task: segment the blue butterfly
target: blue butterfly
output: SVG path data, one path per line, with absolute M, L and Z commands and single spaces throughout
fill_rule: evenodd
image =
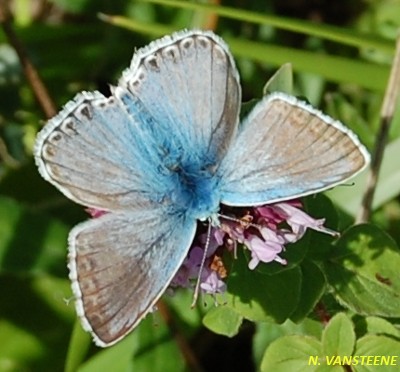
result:
M 277 93 L 264 97 L 239 127 L 239 113 L 241 102 L 239 75 L 232 56 L 223 40 L 210 31 L 183 31 L 160 39 L 137 51 L 131 63 L 108 99 L 98 92 L 78 94 L 38 135 L 34 150 L 35 159 L 41 175 L 74 202 L 108 212 L 100 217 L 78 224 L 69 235 L 69 270 L 77 311 L 85 330 L 90 331 L 99 346 L 109 346 L 121 339 L 143 319 L 166 289 L 187 255 L 195 234 L 198 219 L 216 223 L 220 204 L 231 206 L 255 206 L 299 197 L 331 188 L 360 172 L 369 163 L 369 155 L 355 135 L 341 124 L 308 105 L 288 95 Z

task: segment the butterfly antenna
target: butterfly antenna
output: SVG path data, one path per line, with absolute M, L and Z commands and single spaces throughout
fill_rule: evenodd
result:
M 241 225 L 243 225 L 247 227 L 254 227 L 258 229 L 260 229 L 262 226 L 258 224 L 253 223 L 249 221 L 244 221 L 246 220 L 236 218 L 221 214 L 218 214 L 218 218 L 219 217 L 226 220 L 235 222 Z
M 197 280 L 194 292 L 193 299 L 191 306 L 191 308 L 194 308 L 196 304 L 198 298 L 199 290 L 200 292 L 201 277 L 207 256 L 207 254 L 210 242 L 212 225 L 211 221 L 209 221 L 207 233 L 207 237 L 205 245 L 204 252 L 200 266 Z

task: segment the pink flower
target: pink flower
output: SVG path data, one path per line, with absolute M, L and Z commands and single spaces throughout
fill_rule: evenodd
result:
M 266 263 L 274 261 L 278 261 L 282 264 L 286 265 L 286 260 L 279 257 L 278 254 L 281 253 L 284 248 L 283 244 L 276 241 L 268 240 L 264 240 L 254 235 L 249 240 L 249 248 L 251 252 L 252 258 L 248 265 L 249 269 L 253 270 L 261 261 Z
M 92 218 L 97 218 L 109 212 L 102 210 L 94 208 L 89 207 L 84 210 L 90 214 Z
M 226 285 L 219 276 L 217 272 L 208 270 L 208 272 L 207 270 L 203 276 L 202 274 L 202 280 L 200 286 L 201 289 L 206 293 L 214 294 L 217 293 L 224 293 L 226 290 Z
M 249 269 L 253 270 L 261 263 L 269 263 L 275 261 L 282 265 L 286 265 L 287 261 L 279 255 L 286 250 L 286 245 L 297 241 L 302 238 L 308 228 L 336 236 L 336 232 L 323 226 L 325 220 L 313 218 L 303 211 L 301 201 L 295 200 L 246 209 L 240 208 L 229 208 L 227 212 L 219 215 L 219 225 L 211 228 L 207 252 L 203 253 L 207 243 L 207 233 L 201 233 L 192 246 L 187 258 L 171 283 L 172 287 L 194 288 L 196 281 L 200 281 L 200 290 L 204 293 L 212 294 L 223 293 L 226 289 L 225 278 L 228 274 L 221 258 L 221 249 L 226 249 L 235 254 L 237 245 L 241 244 L 251 252 L 251 259 L 248 265 Z M 204 260 L 203 272 L 199 272 L 202 260 Z
M 323 226 L 325 219 L 315 219 L 310 216 L 303 211 L 293 206 L 289 203 L 282 202 L 284 203 L 278 203 L 273 206 L 278 210 L 280 210 L 285 217 L 287 223 L 291 226 L 292 230 L 297 236 L 298 240 L 302 237 L 308 228 L 328 234 L 334 236 L 338 236 L 338 233 L 330 229 Z

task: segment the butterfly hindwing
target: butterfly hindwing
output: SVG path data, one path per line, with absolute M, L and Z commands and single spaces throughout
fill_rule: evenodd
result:
M 90 331 L 99 346 L 108 346 L 116 342 L 133 329 L 144 316 L 153 309 L 156 302 L 170 282 L 186 256 L 196 230 L 196 222 L 176 216 L 166 217 L 166 210 L 160 208 L 151 211 L 133 210 L 128 213 L 111 213 L 77 225 L 71 232 L 69 238 L 69 261 L 70 277 L 75 298 L 77 311 L 86 330 Z

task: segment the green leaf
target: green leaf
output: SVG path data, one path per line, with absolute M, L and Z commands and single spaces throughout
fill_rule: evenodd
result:
M 238 259 L 233 261 L 233 267 L 228 277 L 227 283 L 228 293 L 227 306 L 231 307 L 244 318 L 255 321 L 268 321 L 273 320 L 279 323 L 283 322 L 287 319 L 297 306 L 299 300 L 301 284 L 301 272 L 298 267 L 272 275 L 263 274 L 257 271 L 249 269 L 243 252 L 238 251 Z M 223 301 L 227 297 L 224 294 Z
M 303 72 L 296 75 L 296 88 L 295 92 L 297 95 L 300 94 L 300 97 L 306 97 L 308 102 L 309 102 L 316 107 L 320 107 L 321 103 L 321 99 L 324 95 L 324 90 L 326 87 L 326 80 L 320 75 L 313 73 Z
M 256 323 L 256 332 L 254 336 L 253 347 L 253 352 L 256 364 L 257 365 L 261 364 L 261 361 L 265 350 L 275 340 L 282 336 L 295 335 L 293 334 L 299 335 L 312 336 L 316 338 L 320 338 L 322 333 L 322 324 L 318 321 L 306 318 L 303 322 L 296 324 L 289 320 L 282 324 L 278 324 L 270 322 L 262 322 Z
M 177 290 L 172 296 L 164 295 L 162 298 L 174 318 L 177 325 L 182 332 L 184 332 L 185 336 L 189 338 L 193 336 L 201 325 L 204 316 L 210 307 L 214 307 L 214 299 L 209 296 L 205 297 L 201 301 L 197 301 L 196 307 L 192 308 L 192 305 L 194 292 L 190 290 L 183 290 Z M 209 300 L 209 303 L 206 301 Z
M 316 371 L 318 367 L 318 362 L 313 366 L 312 358 L 318 358 L 321 354 L 321 345 L 319 341 L 314 338 L 305 336 L 299 336 L 295 335 L 282 337 L 273 342 L 267 349 L 264 355 L 261 365 L 261 371 L 269 372 L 270 371 L 278 372 L 305 371 Z
M 310 261 L 306 260 L 300 266 L 302 274 L 301 289 L 300 297 L 298 305 L 295 311 L 290 315 L 290 319 L 295 322 L 299 322 L 305 318 L 313 309 L 324 293 L 325 288 L 326 284 L 326 280 L 324 275 L 320 268 L 314 263 Z
M 209 329 L 215 333 L 229 337 L 232 337 L 238 334 L 243 318 L 235 310 L 227 306 L 222 305 L 210 309 L 203 319 L 203 324 Z
M 338 313 L 330 320 L 323 333 L 322 338 L 322 342 L 323 354 L 332 356 L 335 355 L 343 356 L 352 355 L 354 347 L 356 338 L 352 321 L 343 313 Z
M 263 89 L 263 96 L 273 92 L 282 92 L 286 93 L 290 95 L 293 94 L 293 74 L 292 65 L 289 63 L 285 63 L 276 71 L 272 77 L 268 80 Z
M 331 258 L 325 265 L 327 278 L 334 291 L 336 298 L 345 306 L 359 314 L 366 315 L 374 315 L 390 317 L 400 317 L 400 279 L 397 271 L 400 266 L 400 255 L 397 245 L 389 236 L 377 227 L 365 224 L 356 226 L 346 231 L 338 241 Z
M 362 318 L 362 321 L 360 321 L 364 327 L 364 332 L 370 334 L 392 336 L 400 340 L 400 330 L 395 326 L 388 321 L 379 317 L 375 317 L 371 316 L 371 317 Z M 356 322 L 356 329 L 358 324 Z
M 353 368 L 355 372 L 368 372 L 386 370 L 397 370 L 400 362 L 399 356 L 400 354 L 400 341 L 384 336 L 368 335 L 357 340 L 354 356 L 359 356 L 359 362 L 356 366 L 353 362 L 352 368 Z M 362 363 L 362 358 L 364 358 L 364 363 Z

